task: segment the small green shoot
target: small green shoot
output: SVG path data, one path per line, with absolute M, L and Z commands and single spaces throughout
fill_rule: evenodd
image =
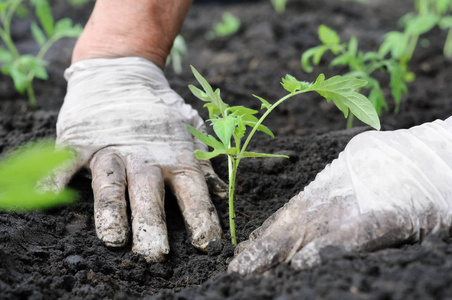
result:
M 279 14 L 283 14 L 285 12 L 286 8 L 287 0 L 270 0 L 273 7 L 275 11 Z
M 319 38 L 322 43 L 322 45 L 309 49 L 302 54 L 301 61 L 303 69 L 307 72 L 312 72 L 313 68 L 311 62 L 315 65 L 319 64 L 323 55 L 328 51 L 337 56 L 330 64 L 331 67 L 340 65 L 348 67 L 349 72 L 343 75 L 364 80 L 368 83 L 361 88 L 369 90 L 369 99 L 380 116 L 383 107 L 387 110 L 388 106 L 384 94 L 379 81 L 371 75 L 376 71 L 384 73 L 388 72 L 390 76 L 390 85 L 392 96 L 394 99 L 396 106 L 395 110 L 398 111 L 402 95 L 407 94 L 407 87 L 404 78 L 404 72 L 397 60 L 390 58 L 384 58 L 384 56 L 375 52 L 366 52 L 358 51 L 358 41 L 356 37 L 351 37 L 348 43 L 342 43 L 337 32 L 324 25 L 320 25 L 318 30 Z M 348 119 L 347 128 L 352 127 L 353 118 Z
M 214 149 L 208 153 L 197 149 L 194 153 L 198 159 L 205 160 L 221 155 L 228 155 L 229 189 L 229 214 L 232 243 L 237 244 L 235 229 L 234 195 L 237 169 L 242 158 L 251 157 L 288 157 L 283 155 L 275 155 L 263 153 L 248 152 L 247 148 L 256 131 L 260 131 L 272 137 L 273 133 L 267 127 L 262 124 L 266 117 L 280 104 L 293 96 L 312 91 L 316 92 L 325 98 L 328 102 L 332 100 L 347 118 L 349 111 L 366 123 L 378 130 L 380 129 L 380 123 L 376 110 L 367 98 L 356 91 L 366 85 L 366 81 L 357 78 L 336 76 L 328 79 L 322 74 L 318 76 L 317 80 L 313 83 L 298 80 L 292 76 L 288 75 L 282 79 L 282 87 L 290 93 L 272 104 L 258 96 L 252 95 L 260 101 L 263 114 L 259 119 L 255 116 L 259 111 L 240 106 L 229 106 L 221 98 L 219 89 L 213 90 L 209 83 L 192 65 L 191 67 L 194 75 L 204 90 L 189 84 L 189 89 L 198 99 L 205 102 L 204 106 L 208 109 L 209 117 L 207 121 L 212 126 L 216 136 L 206 135 L 190 126 L 186 126 L 190 133 L 204 143 Z M 252 130 L 246 135 L 247 126 Z
M 206 39 L 213 39 L 217 37 L 222 37 L 231 35 L 236 33 L 239 29 L 241 25 L 241 23 L 240 19 L 229 12 L 224 12 L 222 16 L 222 21 L 214 25 L 213 30 L 208 31 L 205 36 Z
M 11 24 L 14 16 L 20 12 L 21 15 L 28 12 L 23 0 L 2 0 L 0 3 L 0 39 L 5 46 L 0 46 L 0 65 L 2 73 L 8 75 L 12 78 L 15 88 L 20 93 L 27 93 L 30 105 L 34 110 L 37 105 L 34 91 L 32 83 L 34 78 L 46 80 L 48 76 L 46 69 L 47 62 L 44 60 L 44 56 L 54 43 L 62 38 L 69 37 L 78 37 L 82 31 L 81 25 L 73 25 L 71 19 L 65 18 L 55 22 L 52 13 L 51 8 L 47 0 L 30 0 L 31 5 L 34 7 L 36 16 L 40 24 L 32 22 L 30 27 L 33 38 L 39 46 L 39 51 L 36 56 L 29 54 L 20 54 L 11 36 Z
M 50 208 L 61 205 L 73 203 L 77 195 L 72 190 L 66 189 L 58 193 L 41 191 L 37 187 L 38 183 L 52 172 L 56 168 L 73 158 L 72 153 L 68 150 L 56 151 L 53 142 L 47 141 L 43 141 L 30 144 L 20 148 L 9 154 L 0 161 L 0 210 L 11 211 L 21 211 L 38 210 Z
M 405 81 L 409 82 L 414 80 L 415 76 L 409 69 L 409 64 L 417 47 L 420 36 L 429 32 L 436 26 L 448 31 L 443 51 L 445 57 L 452 58 L 452 0 L 415 0 L 415 12 L 411 12 L 406 14 L 399 19 L 399 25 L 405 29 L 402 31 L 391 31 L 385 34 L 383 42 L 379 50 L 379 54 L 383 56 L 390 54 L 391 57 L 398 60 L 405 75 Z
M 187 56 L 188 52 L 185 40 L 181 34 L 177 35 L 174 41 L 169 55 L 166 62 L 166 65 L 172 63 L 172 67 L 175 72 L 175 73 L 180 74 L 182 71 L 182 60 Z

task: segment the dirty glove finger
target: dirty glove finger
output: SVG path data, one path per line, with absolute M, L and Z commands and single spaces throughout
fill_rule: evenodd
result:
M 211 201 L 205 179 L 199 168 L 192 166 L 169 170 L 168 178 L 170 186 L 177 199 L 181 211 L 185 221 L 186 227 L 193 245 L 201 250 L 206 251 L 208 243 L 213 240 L 221 239 L 222 235 L 222 231 L 220 225 L 218 216 L 215 208 Z
M 124 246 L 127 241 L 128 233 L 127 208 L 125 197 L 126 181 L 125 166 L 121 157 L 113 151 L 107 150 L 101 150 L 95 154 L 90 164 L 92 176 L 92 186 L 94 194 L 94 209 L 96 233 L 106 246 L 113 247 L 119 247 Z
M 395 213 L 391 211 L 379 211 L 361 215 L 356 219 L 347 223 L 342 224 L 332 231 L 311 241 L 292 257 L 288 257 L 287 262 L 291 259 L 291 266 L 298 270 L 312 268 L 322 263 L 321 250 L 328 246 L 339 247 L 345 251 L 349 252 L 354 251 L 373 251 L 397 245 L 408 240 L 414 234 L 413 225 L 408 215 L 400 213 Z
M 132 251 L 143 255 L 148 263 L 153 262 L 160 262 L 165 260 L 165 255 L 169 253 L 169 247 L 165 212 L 164 207 L 165 191 L 164 182 L 161 168 L 153 164 L 150 160 L 132 155 L 129 155 L 127 161 L 127 176 L 131 213 L 133 244 Z
M 207 184 L 210 193 L 219 197 L 222 199 L 227 199 L 228 195 L 228 185 L 222 180 L 220 178 L 213 169 L 213 168 L 210 161 L 206 160 L 200 160 L 199 163 L 202 171 L 205 177 L 205 180 Z

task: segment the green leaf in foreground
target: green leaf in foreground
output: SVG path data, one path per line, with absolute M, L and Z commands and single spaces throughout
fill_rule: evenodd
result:
M 76 196 L 75 192 L 69 189 L 65 189 L 58 193 L 42 191 L 37 188 L 37 184 L 58 167 L 72 159 L 72 153 L 68 150 L 55 151 L 53 142 L 46 141 L 30 144 L 23 147 L 4 157 L 0 163 L 0 210 L 17 211 L 25 211 L 30 210 L 45 209 L 65 204 L 69 204 L 73 202 Z

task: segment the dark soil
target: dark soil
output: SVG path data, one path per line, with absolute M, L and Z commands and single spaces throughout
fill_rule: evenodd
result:
M 208 254 L 202 253 L 193 248 L 188 241 L 182 218 L 173 197 L 168 193 L 166 206 L 171 250 L 165 263 L 146 264 L 143 258 L 131 252 L 131 244 L 120 250 L 107 249 L 96 237 L 93 221 L 93 197 L 89 179 L 79 174 L 70 184 L 80 195 L 77 204 L 44 212 L 22 213 L 0 213 L 0 299 L 221 299 L 431 299 L 452 298 L 452 239 L 448 236 L 442 237 L 428 236 L 421 244 L 405 245 L 372 253 L 344 253 L 335 249 L 328 249 L 322 253 L 325 264 L 308 271 L 295 271 L 286 265 L 281 265 L 262 275 L 251 275 L 243 278 L 225 273 L 227 265 L 233 255 L 233 248 L 229 241 L 227 203 L 213 197 L 227 239 L 210 245 Z M 220 87 L 224 100 L 232 105 L 243 104 L 256 108 L 261 104 L 250 95 L 254 93 L 273 102 L 285 93 L 278 82 L 287 73 L 311 82 L 322 71 L 329 77 L 344 70 L 328 68 L 328 59 L 311 74 L 303 73 L 300 64 L 300 54 L 317 43 L 317 26 L 324 23 L 337 30 L 345 42 L 351 35 L 357 35 L 362 50 L 376 50 L 385 32 L 396 29 L 398 19 L 412 9 L 413 1 L 374 0 L 367 4 L 334 0 L 289 0 L 286 14 L 277 16 L 268 1 L 207 3 L 199 2 L 193 5 L 182 32 L 187 42 L 190 53 L 184 64 L 184 73 L 177 75 L 168 68 L 167 76 L 173 88 L 206 117 L 200 102 L 190 95 L 187 85 L 195 82 L 187 65 L 192 64 L 216 87 Z M 324 166 L 333 160 L 353 136 L 369 128 L 358 122 L 353 130 L 344 130 L 346 121 L 337 109 L 317 96 L 308 94 L 283 104 L 266 123 L 275 132 L 276 138 L 256 137 L 254 151 L 289 154 L 290 160 L 266 159 L 244 160 L 240 168 L 236 204 L 238 236 L 242 241 L 270 215 L 306 186 Z M 61 75 L 69 63 L 74 40 L 66 40 L 57 44 L 48 56 L 50 81 L 35 81 L 40 110 L 34 112 L 27 109 L 25 97 L 15 93 L 9 78 L 0 76 L 0 154 L 31 140 L 55 136 L 55 121 L 65 93 L 66 83 Z M 430 43 L 430 47 L 417 49 L 411 65 L 417 77 L 409 86 L 409 95 L 402 100 L 399 114 L 393 114 L 392 109 L 382 115 L 383 130 L 406 128 L 439 118 L 444 119 L 452 114 L 451 62 L 442 57 L 442 48 L 446 33 L 436 29 L 425 37 Z M 204 34 L 226 9 L 242 19 L 241 30 L 234 36 L 206 41 Z M 13 24 L 14 37 L 23 51 L 37 51 L 28 31 L 28 21 L 22 20 Z M 84 24 L 93 4 L 78 9 L 70 8 L 62 1 L 54 1 L 56 16 L 70 16 Z M 226 162 L 219 157 L 212 162 L 222 178 L 227 179 Z M 391 109 L 395 106 L 385 89 Z

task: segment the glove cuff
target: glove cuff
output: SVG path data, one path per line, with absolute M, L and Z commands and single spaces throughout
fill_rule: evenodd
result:
M 121 57 L 117 58 L 99 58 L 89 59 L 77 62 L 73 64 L 65 70 L 64 77 L 68 82 L 75 73 L 80 73 L 86 70 L 91 69 L 97 69 L 117 67 L 123 67 L 126 69 L 134 66 L 143 68 L 143 70 L 147 70 L 147 72 L 152 72 L 152 75 L 156 77 L 160 83 L 166 87 L 169 87 L 168 81 L 167 81 L 162 69 L 161 69 L 154 63 L 144 58 L 138 57 Z

